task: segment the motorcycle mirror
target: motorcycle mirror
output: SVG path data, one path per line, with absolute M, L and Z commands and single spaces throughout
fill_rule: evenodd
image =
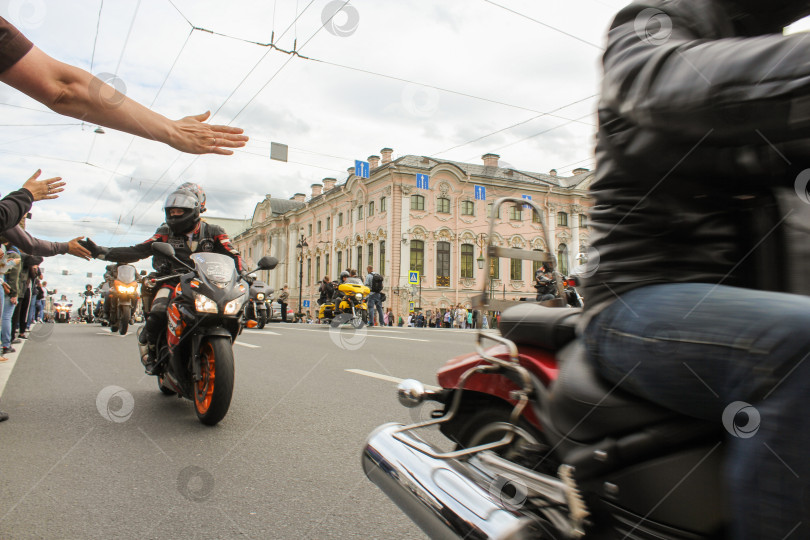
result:
M 141 276 L 146 276 L 147 274 L 148 273 L 144 270 L 141 270 L 140 273 Z
M 278 260 L 274 257 L 270 256 L 263 256 L 258 262 L 258 269 L 263 270 L 271 270 L 275 268 L 278 264 Z
M 163 242 L 153 242 L 152 245 L 152 251 L 158 254 L 174 258 L 175 254 L 174 248 L 170 244 Z

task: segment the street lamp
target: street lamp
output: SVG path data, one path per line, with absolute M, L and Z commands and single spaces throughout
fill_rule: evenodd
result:
M 487 239 L 487 235 L 481 232 L 476 242 L 480 249 L 479 256 L 477 259 L 478 268 L 480 270 L 484 269 L 485 259 L 483 255 L 483 250 L 484 244 Z M 492 287 L 494 275 L 494 268 L 490 262 L 489 275 L 489 298 L 492 299 Z
M 308 245 L 303 234 L 302 234 L 296 248 L 298 249 L 299 269 L 299 311 L 297 314 L 298 320 L 302 320 L 304 316 L 302 305 L 303 279 L 303 267 L 304 249 L 308 247 Z

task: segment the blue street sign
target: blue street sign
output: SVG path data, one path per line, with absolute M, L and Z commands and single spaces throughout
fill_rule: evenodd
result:
M 421 189 L 428 190 L 429 188 L 429 176 L 425 174 L 416 174 L 416 183 L 417 189 Z
M 522 198 L 528 200 L 532 200 L 532 199 L 531 195 L 524 195 L 526 194 L 522 195 Z M 524 203 L 523 208 L 528 209 L 533 208 L 529 205 L 525 204 Z
M 303 307 L 307 308 L 310 307 L 310 300 L 303 300 Z
M 419 271 L 410 271 L 409 274 L 409 284 L 415 285 L 419 285 L 420 281 L 420 276 Z
M 475 199 L 478 200 L 486 200 L 486 189 L 484 186 L 476 185 L 474 186 L 475 194 Z
M 359 160 L 355 160 L 355 176 L 362 178 L 369 178 L 370 166 L 369 162 Z

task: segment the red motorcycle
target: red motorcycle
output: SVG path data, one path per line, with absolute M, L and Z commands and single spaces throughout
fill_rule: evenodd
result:
M 563 539 L 588 538 L 663 539 L 723 538 L 727 523 L 726 504 L 721 486 L 723 426 L 684 417 L 637 398 L 600 379 L 585 357 L 585 348 L 574 332 L 581 310 L 564 307 L 564 295 L 545 304 L 520 302 L 510 307 L 486 298 L 486 286 L 480 300 L 481 308 L 501 311 L 499 333 L 478 333 L 476 352 L 452 359 L 438 371 L 439 390 L 428 390 L 417 380 L 402 381 L 398 390 L 399 401 L 408 408 L 436 403 L 429 419 L 410 425 L 384 424 L 369 436 L 361 461 L 366 475 L 432 538 Z M 554 269 L 553 254 L 489 246 L 486 256 L 540 260 Z M 431 442 L 436 438 L 419 436 L 428 427 L 437 427 L 453 449 L 443 449 Z M 515 198 L 498 199 L 491 215 L 498 216 L 502 203 L 531 204 L 541 216 L 543 211 L 533 202 Z M 554 271 L 558 291 L 563 288 L 562 276 Z

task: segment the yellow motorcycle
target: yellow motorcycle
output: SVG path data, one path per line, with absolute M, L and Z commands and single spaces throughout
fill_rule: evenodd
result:
M 368 310 L 366 302 L 370 291 L 358 277 L 349 277 L 346 281 L 340 284 L 337 292 L 331 301 L 328 301 L 320 305 L 318 317 L 321 323 L 329 323 L 335 328 L 345 323 L 349 323 L 355 328 L 361 328 L 368 323 Z

